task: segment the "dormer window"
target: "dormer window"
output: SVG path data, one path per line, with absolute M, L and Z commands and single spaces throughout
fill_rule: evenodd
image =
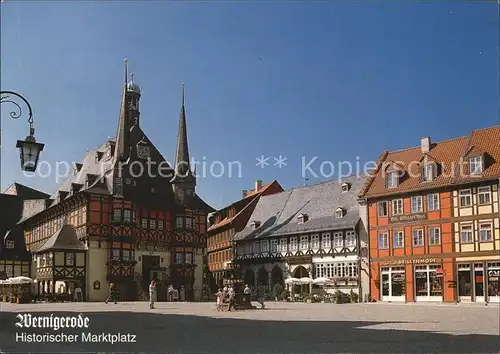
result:
M 427 163 L 423 165 L 422 170 L 422 181 L 427 182 L 433 181 L 436 178 L 437 174 L 437 168 L 436 164 L 432 163 Z
M 471 175 L 478 174 L 483 172 L 483 158 L 484 157 L 480 156 L 469 157 L 469 170 Z
M 301 224 L 305 223 L 308 219 L 308 215 L 306 214 L 299 214 L 297 218 L 298 223 Z
M 12 240 L 6 240 L 6 244 L 5 245 L 7 249 L 13 249 L 15 244 L 14 245 L 14 241 Z
M 343 218 L 345 214 L 345 210 L 342 208 L 340 207 L 336 209 L 335 214 L 335 218 Z
M 341 186 L 342 192 L 343 193 L 348 192 L 350 188 L 350 184 L 345 182 L 344 183 L 343 182 Z
M 391 171 L 387 173 L 387 188 L 395 188 L 397 187 L 399 182 L 398 180 L 399 176 L 398 175 L 398 171 Z
M 258 221 L 252 221 L 251 223 L 251 227 L 254 231 L 255 230 L 260 227 L 260 222 Z

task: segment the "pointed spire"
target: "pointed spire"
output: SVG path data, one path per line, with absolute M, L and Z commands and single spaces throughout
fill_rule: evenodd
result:
M 127 99 L 127 86 L 128 66 L 128 62 L 125 58 L 125 81 L 123 89 L 121 107 L 117 133 L 116 137 L 115 154 L 115 160 L 124 161 L 128 159 L 130 150 L 129 145 L 129 141 L 130 123 L 128 118 Z
M 192 177 L 192 171 L 191 173 L 189 162 L 190 164 L 189 154 L 187 134 L 187 129 L 185 107 L 185 86 L 183 81 L 181 84 L 181 96 L 182 94 L 181 103 L 181 109 L 180 113 L 178 134 L 176 155 L 175 162 L 175 168 L 177 172 L 178 177 L 183 178 L 190 176 Z

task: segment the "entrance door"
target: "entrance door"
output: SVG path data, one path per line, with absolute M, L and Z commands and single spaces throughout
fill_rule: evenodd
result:
M 458 272 L 457 281 L 459 301 L 462 302 L 472 302 L 472 286 L 471 265 L 467 263 L 457 265 Z
M 485 287 L 484 264 L 482 263 L 474 263 L 474 279 L 475 301 L 478 302 L 485 302 Z
M 381 301 L 405 301 L 405 272 L 404 267 L 383 267 L 381 270 Z

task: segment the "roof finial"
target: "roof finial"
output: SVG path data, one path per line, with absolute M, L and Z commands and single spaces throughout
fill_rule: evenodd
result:
M 128 74 L 128 60 L 126 57 L 124 61 L 125 73 L 125 85 L 127 84 Z
M 181 82 L 181 87 L 182 93 L 181 91 L 182 100 L 181 105 L 184 106 L 185 104 L 185 83 L 183 82 Z
M 130 75 L 130 82 L 133 83 L 134 79 L 134 75 L 133 71 Z

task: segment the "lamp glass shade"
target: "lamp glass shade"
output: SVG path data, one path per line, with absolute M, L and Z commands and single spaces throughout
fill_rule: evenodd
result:
M 21 167 L 23 171 L 31 172 L 35 172 L 36 170 L 40 154 L 43 149 L 44 145 L 35 141 L 34 137 L 28 137 L 24 140 L 18 140 L 16 146 L 20 151 Z

